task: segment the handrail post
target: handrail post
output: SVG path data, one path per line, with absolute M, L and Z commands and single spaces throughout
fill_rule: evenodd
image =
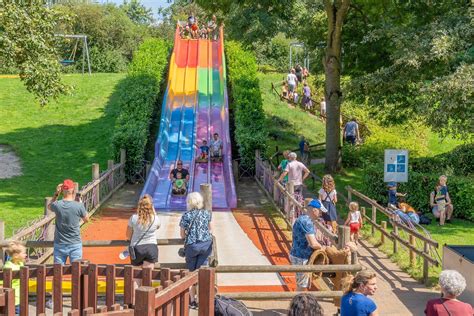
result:
M 414 251 L 410 249 L 409 253 L 410 261 L 410 265 L 413 267 L 415 265 L 416 255 Z M 409 237 L 409 242 L 414 248 L 415 246 L 415 238 L 414 236 L 410 234 Z
M 346 244 L 346 243 L 350 241 L 350 227 L 341 225 L 339 226 L 338 227 L 338 244 L 337 248 L 339 249 L 343 249 Z
M 5 225 L 4 221 L 0 220 L 0 241 L 4 241 L 5 239 Z M 5 257 L 5 252 L 3 248 L 0 248 L 0 267 L 3 267 L 4 262 L 3 261 Z
M 428 284 L 429 272 L 429 264 L 428 260 L 424 257 L 423 258 L 423 282 L 426 286 Z M 424 253 L 428 255 L 429 251 L 429 245 L 425 240 L 424 245 Z
M 208 210 L 208 211 L 212 212 L 212 185 L 208 183 L 203 183 L 201 184 L 200 185 L 200 192 L 203 198 L 204 205 L 204 209 Z
M 387 229 L 387 222 L 385 221 L 381 221 L 381 226 L 385 232 Z M 384 244 L 385 242 L 385 234 L 382 233 L 381 236 L 381 244 Z
M 376 206 L 372 205 L 372 212 L 371 216 L 373 223 L 376 223 L 376 213 L 377 211 Z M 375 227 L 376 226 L 372 225 L 371 235 L 374 236 L 375 234 Z
M 296 219 L 295 216 L 295 207 L 293 204 L 292 200 L 287 196 L 286 198 L 287 206 L 287 214 L 289 215 L 290 223 L 293 224 Z M 294 195 L 294 181 L 288 181 L 287 184 L 287 189 L 289 196 L 293 197 Z
M 361 207 L 362 219 L 362 224 L 366 223 L 365 222 L 366 213 L 366 209 L 365 207 Z
M 95 181 L 99 179 L 100 178 L 100 174 L 99 165 L 100 164 L 94 163 L 92 165 L 92 180 Z M 94 201 L 95 206 L 99 205 L 100 203 L 100 185 L 101 184 L 97 183 L 95 189 L 94 187 L 95 195 L 95 203 Z
M 198 292 L 199 309 L 198 316 L 204 316 L 213 315 L 214 311 L 215 281 L 215 270 L 211 268 L 201 268 L 198 273 L 198 278 L 199 294 Z
M 351 201 L 352 203 L 352 194 L 350 190 L 352 188 L 350 187 L 347 188 L 348 200 L 348 205 Z
M 136 291 L 135 313 L 138 315 L 150 316 L 155 315 L 155 288 L 151 287 L 140 286 Z
M 234 181 L 236 184 L 239 180 L 239 169 L 238 162 L 235 160 L 233 160 L 232 163 L 232 168 L 234 177 Z
M 45 232 L 45 240 L 47 240 L 49 241 L 54 239 L 55 227 L 53 224 L 53 221 L 52 221 L 46 225 Z M 52 199 L 51 197 L 46 197 L 44 203 L 44 216 L 46 217 L 52 214 L 53 213 L 48 207 Z
M 121 179 L 125 178 L 125 169 L 126 157 L 126 153 L 125 149 L 120 149 L 120 166 L 121 164 L 120 171 L 120 175 Z
M 398 253 L 398 240 L 395 238 L 393 238 L 393 252 L 394 254 Z M 398 226 L 396 222 L 394 222 L 392 223 L 393 227 L 393 234 L 397 236 L 398 236 Z

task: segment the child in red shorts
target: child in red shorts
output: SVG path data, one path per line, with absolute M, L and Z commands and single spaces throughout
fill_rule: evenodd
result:
M 350 228 L 350 235 L 351 241 L 354 241 L 357 245 L 358 243 L 359 235 L 359 231 L 362 226 L 362 218 L 361 214 L 359 210 L 359 204 L 356 202 L 350 202 L 349 207 L 350 211 L 346 220 L 345 223 L 346 227 L 348 224 Z

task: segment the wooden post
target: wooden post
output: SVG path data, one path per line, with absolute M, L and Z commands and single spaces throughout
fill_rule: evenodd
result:
M 377 210 L 375 206 L 372 206 L 372 215 L 371 217 L 373 222 L 376 223 L 376 212 Z M 372 225 L 371 235 L 374 236 L 375 234 L 375 227 L 376 226 Z
M 239 180 L 239 170 L 238 161 L 234 160 L 232 162 L 232 169 L 234 178 L 234 182 L 237 183 Z
M 365 224 L 366 208 L 365 207 L 361 207 L 362 219 L 362 224 Z
M 381 224 L 382 227 L 386 232 L 387 228 L 387 223 L 386 221 L 382 221 Z M 381 236 L 381 244 L 384 244 L 385 242 L 385 234 L 382 233 Z
M 426 286 L 428 284 L 429 274 L 429 264 L 428 260 L 424 257 L 423 258 L 423 282 Z M 429 245 L 425 240 L 424 245 L 424 253 L 428 255 L 429 253 Z
M 352 194 L 350 190 L 350 186 L 347 191 L 348 195 L 348 205 L 351 201 L 352 203 Z
M 0 241 L 4 241 L 5 239 L 5 222 L 0 220 Z M 5 255 L 5 250 L 2 248 L 0 248 L 0 267 L 3 267 Z
M 95 163 L 93 164 L 92 165 L 92 180 L 97 180 L 101 177 L 100 176 L 99 164 Z M 94 189 L 95 193 L 95 205 L 99 205 L 100 203 L 100 188 L 99 184 L 97 184 Z
M 258 150 L 255 150 L 255 158 L 259 160 L 261 159 L 261 154 L 260 150 L 256 149 Z
M 114 167 L 114 160 L 108 160 L 107 163 L 107 169 L 110 170 Z
M 285 206 L 285 211 L 289 219 L 291 224 L 293 224 L 296 219 L 295 216 L 295 207 L 292 202 L 288 197 L 285 197 L 285 198 L 286 203 L 284 204 L 288 206 L 286 208 Z M 288 181 L 287 185 L 287 190 L 290 196 L 294 196 L 294 181 Z
M 3 308 L 4 314 L 4 315 L 9 316 L 14 316 L 15 314 L 15 294 L 13 289 L 9 288 L 4 288 L 3 291 L 5 295 L 5 307 Z
M 212 212 L 212 185 L 207 183 L 204 183 L 200 185 L 200 192 L 204 200 L 204 209 L 208 210 Z
M 339 249 L 343 249 L 346 244 L 346 243 L 350 241 L 350 227 L 340 225 L 342 226 L 338 226 L 338 244 L 337 248 Z
M 398 251 L 398 242 L 396 238 L 393 238 L 393 252 L 395 255 Z M 398 236 L 398 226 L 396 222 L 394 222 L 392 223 L 393 227 L 393 233 Z
M 199 291 L 198 296 L 199 306 L 199 310 L 198 315 L 203 316 L 214 315 L 214 311 L 215 281 L 215 270 L 211 268 L 200 268 L 198 277 Z
M 54 240 L 55 226 L 53 223 L 53 221 L 52 221 L 48 224 L 47 224 L 45 232 L 45 240 L 51 241 Z M 48 206 L 50 203 L 52 198 L 50 197 L 46 197 L 44 203 L 44 215 L 45 217 L 50 215 L 54 213 L 48 208 Z
M 413 266 L 415 265 L 416 256 L 415 252 L 410 249 L 409 253 L 410 261 L 410 265 Z M 414 248 L 415 246 L 415 238 L 414 236 L 410 234 L 409 237 L 409 242 Z
M 121 149 L 120 152 L 120 165 L 121 163 L 120 172 L 120 176 L 122 179 L 125 178 L 125 169 L 126 157 L 126 153 L 125 149 Z
M 151 287 L 147 287 L 141 286 L 136 291 L 136 296 L 135 311 L 136 315 L 150 316 L 155 315 L 155 288 Z

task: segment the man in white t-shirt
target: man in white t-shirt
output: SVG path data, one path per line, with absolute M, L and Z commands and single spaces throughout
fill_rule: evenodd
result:
M 291 152 L 288 156 L 289 161 L 284 171 L 280 176 L 278 181 L 282 181 L 285 176 L 288 175 L 288 181 L 294 181 L 294 189 L 295 193 L 298 192 L 302 193 L 303 185 L 305 179 L 309 176 L 310 172 L 308 168 L 302 163 L 296 160 L 298 154 Z
M 295 69 L 291 69 L 290 73 L 287 75 L 287 79 L 289 95 L 290 100 L 294 99 L 293 98 L 293 95 L 296 89 L 297 84 L 298 80 L 295 74 Z

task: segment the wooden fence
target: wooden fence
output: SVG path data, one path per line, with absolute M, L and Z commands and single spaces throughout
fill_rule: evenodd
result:
M 275 206 L 284 216 L 289 226 L 291 226 L 296 219 L 298 210 L 302 212 L 306 211 L 305 205 L 296 200 L 294 196 L 294 185 L 290 180 L 285 187 L 276 179 L 277 175 L 277 172 L 271 168 L 270 162 L 262 160 L 258 151 L 257 150 L 255 159 L 256 167 L 255 181 L 261 186 Z M 349 239 L 349 228 L 342 226 L 341 239 L 320 222 L 314 222 L 318 229 L 318 234 L 322 234 L 322 237 L 328 238 L 332 244 L 337 245 L 342 248 Z
M 14 316 L 15 314 L 15 299 L 14 290 L 11 288 L 0 288 L 0 315 L 10 316 Z
M 388 239 L 393 242 L 393 253 L 398 253 L 400 249 L 399 244 L 403 246 L 409 253 L 410 263 L 414 267 L 416 260 L 416 255 L 422 257 L 423 261 L 423 282 L 427 285 L 428 279 L 429 265 L 439 266 L 440 262 L 440 257 L 437 251 L 439 246 L 438 242 L 423 234 L 418 231 L 401 224 L 393 219 L 393 214 L 387 208 L 382 206 L 375 201 L 348 186 L 346 189 L 348 193 L 348 201 L 350 202 L 355 198 L 370 207 L 368 212 L 365 207 L 361 207 L 361 212 L 363 216 L 363 220 L 371 225 L 371 233 L 373 237 L 376 231 L 381 232 L 381 238 L 380 243 L 383 244 Z M 388 222 L 392 227 L 392 231 L 388 231 L 387 221 L 383 221 L 377 222 L 377 211 L 387 216 Z
M 116 163 L 112 160 L 108 160 L 108 168 L 104 172 L 100 173 L 98 164 L 92 164 L 92 180 L 79 190 L 79 186 L 76 182 L 76 190 L 79 194 L 89 216 L 93 215 L 101 206 L 104 202 L 108 200 L 112 195 L 115 192 L 124 185 L 126 180 L 125 171 L 125 161 L 126 159 L 125 150 L 121 150 L 120 162 Z M 44 204 L 44 216 L 16 231 L 8 240 L 29 241 L 53 240 L 54 236 L 54 230 L 55 214 L 49 210 L 47 206 L 51 202 L 51 197 L 46 197 Z M 43 263 L 52 253 L 52 248 L 40 248 L 36 247 L 27 249 L 27 253 L 31 263 Z M 5 240 L 5 231 L 4 222 L 0 221 L 0 242 Z M 0 267 L 4 258 L 3 251 L 0 249 Z

